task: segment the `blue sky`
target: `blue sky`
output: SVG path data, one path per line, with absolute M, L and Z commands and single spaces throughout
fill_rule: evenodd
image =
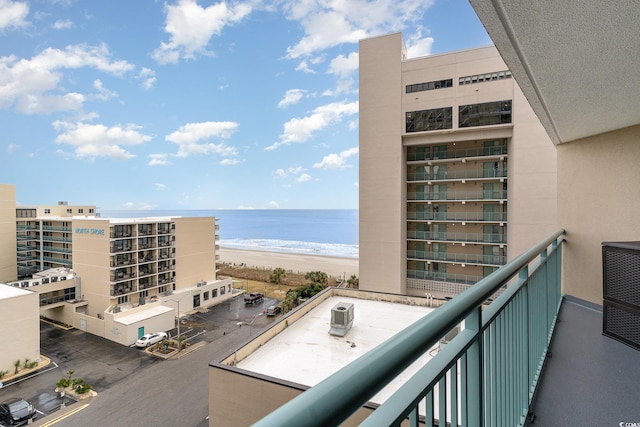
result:
M 410 58 L 492 44 L 468 1 L 362 0 L 330 0 L 221 2 L 200 0 L 120 0 L 98 1 L 62 0 L 0 0 L 0 183 L 15 184 L 18 205 L 55 204 L 63 199 L 71 204 L 92 204 L 103 210 L 139 209 L 330 208 L 358 208 L 358 39 L 402 31 Z

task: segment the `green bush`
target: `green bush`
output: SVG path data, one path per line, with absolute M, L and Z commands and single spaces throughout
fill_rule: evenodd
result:
M 9 372 L 10 371 L 0 371 L 0 379 L 1 379 L 6 376 Z
M 56 384 L 56 387 L 61 389 L 64 388 L 68 387 L 70 384 L 69 380 L 65 378 L 61 378 Z

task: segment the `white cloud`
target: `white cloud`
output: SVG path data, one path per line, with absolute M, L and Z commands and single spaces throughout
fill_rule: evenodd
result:
M 19 59 L 14 56 L 0 57 L 0 108 L 9 108 L 14 106 L 18 111 L 29 114 L 39 113 L 46 114 L 57 111 L 80 111 L 86 99 L 85 95 L 75 92 L 53 93 L 57 90 L 64 90 L 60 87 L 60 82 L 63 76 L 62 71 L 66 69 L 92 68 L 112 75 L 121 76 L 132 70 L 134 66 L 126 61 L 111 60 L 109 51 L 106 45 L 94 46 L 76 45 L 67 47 L 63 50 L 52 48 L 48 48 L 30 59 Z
M 280 206 L 278 202 L 274 201 L 270 201 L 268 204 L 270 208 L 279 208 Z
M 155 183 L 154 186 L 156 190 L 161 191 L 167 190 L 168 188 L 165 184 L 159 183 Z
M 151 137 L 143 134 L 138 131 L 139 127 L 131 124 L 124 127 L 120 126 L 107 127 L 103 125 L 94 125 L 83 123 L 75 123 L 60 121 L 53 122 L 54 129 L 60 134 L 56 137 L 56 143 L 69 145 L 73 148 L 75 158 L 88 158 L 93 159 L 99 157 L 108 157 L 120 160 L 136 157 L 121 146 L 131 146 L 138 145 L 151 140 Z
M 157 80 L 155 76 L 155 71 L 145 67 L 144 66 L 138 74 L 137 79 L 142 81 L 141 85 L 143 89 L 148 90 L 152 88 L 155 84 Z
M 273 173 L 279 177 L 284 178 L 285 178 L 289 175 L 283 170 L 285 169 L 278 169 Z
M 343 169 L 352 165 L 346 164 L 347 159 L 352 156 L 358 154 L 359 150 L 358 147 L 355 147 L 344 151 L 338 154 L 330 154 L 324 157 L 322 161 L 313 165 L 314 168 L 325 169 Z
M 303 60 L 296 66 L 295 70 L 297 71 L 301 71 L 308 74 L 315 74 L 315 71 L 309 67 L 307 61 Z
M 431 50 L 434 40 L 432 37 L 422 37 L 421 31 L 417 31 L 417 33 L 409 37 L 405 42 L 406 47 L 407 51 L 407 58 L 415 58 L 429 55 L 431 54 Z
M 315 109 L 312 114 L 306 117 L 292 119 L 284 124 L 284 130 L 280 137 L 279 141 L 264 149 L 268 151 L 274 150 L 280 146 L 304 142 L 311 138 L 315 132 L 319 131 L 330 125 L 341 121 L 343 117 L 353 115 L 358 113 L 358 102 L 353 102 L 349 103 L 343 102 L 337 102 L 321 106 Z
M 148 166 L 162 166 L 171 164 L 168 160 L 168 154 L 164 153 L 159 153 L 157 154 L 150 154 L 149 156 L 151 160 L 148 162 Z
M 93 82 L 93 87 L 97 90 L 98 94 L 94 95 L 96 99 L 103 100 L 108 100 L 110 99 L 118 96 L 116 92 L 110 91 L 104 87 L 104 86 L 101 80 L 97 79 Z
M 29 12 L 29 5 L 25 2 L 16 2 L 9 0 L 0 0 L 0 32 L 6 29 L 10 29 L 24 27 L 27 23 L 26 18 Z
M 221 122 L 210 122 L 189 123 L 181 127 L 176 131 L 165 137 L 165 140 L 178 144 L 179 148 L 177 153 L 178 157 L 186 157 L 192 154 L 217 154 L 225 157 L 236 155 L 237 151 L 235 147 L 228 146 L 222 143 L 217 144 L 202 142 L 211 138 L 228 139 L 239 128 L 237 123 L 227 121 Z
M 278 103 L 278 107 L 281 108 L 287 107 L 287 106 L 296 104 L 304 95 L 306 91 L 301 89 L 291 89 L 287 90 L 282 100 Z
M 206 7 L 202 7 L 193 0 L 179 0 L 177 4 L 171 5 L 165 5 L 166 16 L 165 31 L 170 34 L 170 41 L 162 43 L 152 54 L 153 58 L 160 63 L 176 63 L 180 58 L 193 59 L 197 54 L 204 55 L 212 55 L 207 49 L 210 39 L 214 36 L 220 34 L 225 27 L 241 21 L 251 12 L 252 6 L 248 3 L 229 4 L 225 2 L 216 3 Z
M 7 153 L 11 154 L 12 153 L 17 149 L 21 146 L 20 145 L 14 144 L 8 144 L 7 147 Z
M 305 173 L 305 174 L 300 175 L 296 180 L 297 183 L 303 183 L 311 180 L 312 178 L 311 176 Z
M 71 20 L 68 19 L 64 20 L 57 20 L 51 27 L 57 30 L 63 30 L 70 29 L 73 27 L 73 23 Z
M 292 59 L 308 56 L 319 51 L 346 43 L 356 44 L 361 39 L 380 34 L 404 30 L 409 22 L 420 20 L 427 9 L 433 4 L 433 0 L 424 1 L 404 0 L 361 0 L 339 1 L 310 0 L 302 1 L 290 0 L 285 5 L 287 19 L 299 21 L 304 30 L 305 34 L 297 44 L 287 49 L 287 57 Z
M 351 52 L 348 56 L 340 55 L 331 60 L 328 71 L 331 75 L 332 74 L 339 76 L 337 77 L 344 78 L 348 77 L 358 70 L 359 64 L 359 54 L 356 52 Z
M 241 162 L 237 159 L 231 159 L 227 158 L 220 161 L 220 165 L 227 166 L 231 166 L 239 164 Z

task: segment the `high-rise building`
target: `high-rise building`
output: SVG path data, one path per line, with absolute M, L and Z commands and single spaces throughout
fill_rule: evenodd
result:
M 189 311 L 214 305 L 233 296 L 231 278 L 218 278 L 216 271 L 218 228 L 214 217 L 101 218 L 93 205 L 69 205 L 66 201 L 50 206 L 16 206 L 13 186 L 0 186 L 0 201 L 8 207 L 0 211 L 0 243 L 14 258 L 4 257 L 0 269 L 4 283 L 38 293 L 40 312 L 42 316 L 121 343 L 129 345 L 145 333 L 174 328 L 174 312 L 179 316 Z
M 457 294 L 506 263 L 556 228 L 556 152 L 553 144 L 494 46 L 407 60 L 402 36 L 398 33 L 360 41 L 360 154 L 360 289 L 436 297 L 449 297 Z

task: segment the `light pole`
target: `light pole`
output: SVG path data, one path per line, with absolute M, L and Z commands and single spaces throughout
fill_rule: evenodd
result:
M 167 299 L 162 301 L 165 302 L 175 302 L 177 305 L 177 335 L 176 339 L 179 339 L 181 334 L 180 331 L 180 301 L 187 295 L 183 295 L 182 297 L 177 300 L 171 299 Z

